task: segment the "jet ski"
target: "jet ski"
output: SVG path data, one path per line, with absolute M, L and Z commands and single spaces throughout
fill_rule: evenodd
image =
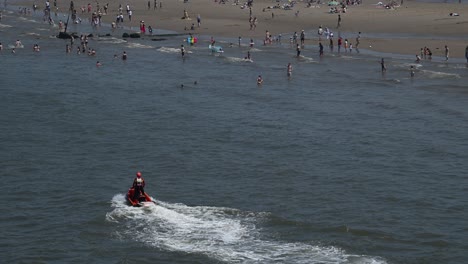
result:
M 154 204 L 155 203 L 152 199 L 145 191 L 145 193 L 141 193 L 140 191 L 140 194 L 136 196 L 134 196 L 135 192 L 135 190 L 132 186 L 128 191 L 126 197 L 127 202 L 132 206 L 135 207 L 147 207 Z

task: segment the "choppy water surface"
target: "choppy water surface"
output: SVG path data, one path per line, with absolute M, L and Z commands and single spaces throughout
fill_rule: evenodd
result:
M 415 65 L 410 57 L 366 53 L 327 53 L 320 60 L 316 46 L 306 46 L 301 59 L 294 58 L 295 50 L 287 44 L 255 47 L 251 52 L 254 63 L 243 62 L 248 46 L 228 48 L 229 39 L 217 40 L 226 50 L 221 56 L 211 54 L 207 47 L 209 37 L 200 36 L 199 44 L 187 48 L 187 59 L 181 60 L 179 48 L 184 36 L 166 37 L 165 41 L 128 40 L 112 37 L 90 39 L 89 45 L 97 51 L 97 57 L 65 53 L 66 41 L 49 37 L 56 31 L 35 18 L 24 18 L 8 13 L 0 23 L 0 37 L 5 49 L 0 53 L 1 173 L 4 184 L 0 236 L 1 260 L 11 263 L 132 263 L 466 263 L 468 246 L 466 225 L 468 140 L 468 70 L 461 60 L 444 63 L 438 58 Z M 146 189 L 157 201 L 157 205 L 145 210 L 126 206 L 124 195 L 138 169 L 148 181 Z M 25 47 L 12 54 L 8 47 L 20 38 Z M 382 76 L 378 62 L 382 56 L 386 58 L 388 71 Z M 286 79 L 286 64 L 293 63 L 293 77 Z M 260 73 L 265 83 L 259 88 L 254 81 Z M 416 77 L 410 78 L 409 65 L 416 66 Z M 41 53 L 31 52 L 34 43 L 41 45 Z M 128 53 L 128 61 L 119 60 L 123 50 Z M 76 30 L 91 31 L 84 25 Z M 103 65 L 98 68 L 94 65 L 98 59 Z

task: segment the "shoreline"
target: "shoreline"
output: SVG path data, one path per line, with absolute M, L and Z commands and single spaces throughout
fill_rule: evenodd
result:
M 162 8 L 158 7 L 161 1 L 157 0 L 157 8 L 154 10 L 154 0 L 150 0 L 149 10 L 146 1 L 130 4 L 131 10 L 134 10 L 131 23 L 127 18 L 125 8 L 126 3 L 122 3 L 124 19 L 124 26 L 139 31 L 139 21 L 145 21 L 145 25 L 166 31 L 170 31 L 180 34 L 192 34 L 200 36 L 208 36 L 237 39 L 240 35 L 244 44 L 251 38 L 255 39 L 257 46 L 259 40 L 263 39 L 267 30 L 274 36 L 282 35 L 282 42 L 287 43 L 294 32 L 306 31 L 306 39 L 305 44 L 311 46 L 319 44 L 317 30 L 320 25 L 324 28 L 329 27 L 334 33 L 335 48 L 338 35 L 348 39 L 350 43 L 354 43 L 358 32 L 362 32 L 359 46 L 376 52 L 400 54 L 405 55 L 415 55 L 420 53 L 420 49 L 427 46 L 432 50 L 433 56 L 445 56 L 444 45 L 449 47 L 450 58 L 465 58 L 465 50 L 468 46 L 468 5 L 455 3 L 429 3 L 409 1 L 405 1 L 403 5 L 389 10 L 369 2 L 358 5 L 348 6 L 347 12 L 340 14 L 342 18 L 341 26 L 337 28 L 337 14 L 328 14 L 328 5 L 322 4 L 313 8 L 307 8 L 305 2 L 298 2 L 291 10 L 275 9 L 264 9 L 279 4 L 270 0 L 256 0 L 252 8 L 252 16 L 258 18 L 258 24 L 255 30 L 249 30 L 249 10 L 229 2 L 225 4 L 220 4 L 211 0 L 190 1 L 185 3 L 181 0 L 168 2 L 162 1 Z M 118 13 L 118 3 L 109 3 L 108 15 L 102 15 L 102 21 L 107 24 L 111 24 Z M 75 7 L 84 23 L 88 23 L 91 13 L 81 13 L 80 7 L 86 7 L 89 2 L 82 0 L 75 0 Z M 18 0 L 14 5 L 32 7 L 33 1 Z M 191 19 L 181 19 L 184 13 L 186 9 Z M 201 15 L 201 26 L 197 27 L 197 14 Z M 37 12 L 42 12 L 44 3 L 36 3 L 39 7 Z M 455 12 L 461 15 L 455 17 L 449 16 L 449 12 Z M 90 4 L 94 9 L 98 3 L 94 1 Z M 327 48 L 329 43 L 325 39 L 322 43 Z M 193 23 L 196 30 L 189 30 Z M 60 6 L 65 3 L 57 3 L 60 11 Z

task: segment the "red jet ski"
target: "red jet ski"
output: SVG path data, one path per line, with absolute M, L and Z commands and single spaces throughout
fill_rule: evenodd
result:
M 130 205 L 136 207 L 140 207 L 149 206 L 155 203 L 149 195 L 145 192 L 146 193 L 141 193 L 135 197 L 134 195 L 135 191 L 135 190 L 132 186 L 128 191 L 126 197 L 126 199 Z

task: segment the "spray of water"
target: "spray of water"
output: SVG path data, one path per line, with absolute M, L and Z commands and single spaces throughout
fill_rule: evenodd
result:
M 190 253 L 204 254 L 217 260 L 229 263 L 237 262 L 248 263 L 268 263 L 272 262 L 291 263 L 387 263 L 379 258 L 347 254 L 344 250 L 334 247 L 328 247 L 303 243 L 292 243 L 265 239 L 256 224 L 268 214 L 260 213 L 245 212 L 230 208 L 200 206 L 192 207 L 181 204 L 174 204 L 157 201 L 158 204 L 145 209 L 131 207 L 126 204 L 124 195 L 115 195 L 112 201 L 113 210 L 107 214 L 106 219 L 116 224 L 116 235 L 125 239 L 133 239 L 162 250 Z

